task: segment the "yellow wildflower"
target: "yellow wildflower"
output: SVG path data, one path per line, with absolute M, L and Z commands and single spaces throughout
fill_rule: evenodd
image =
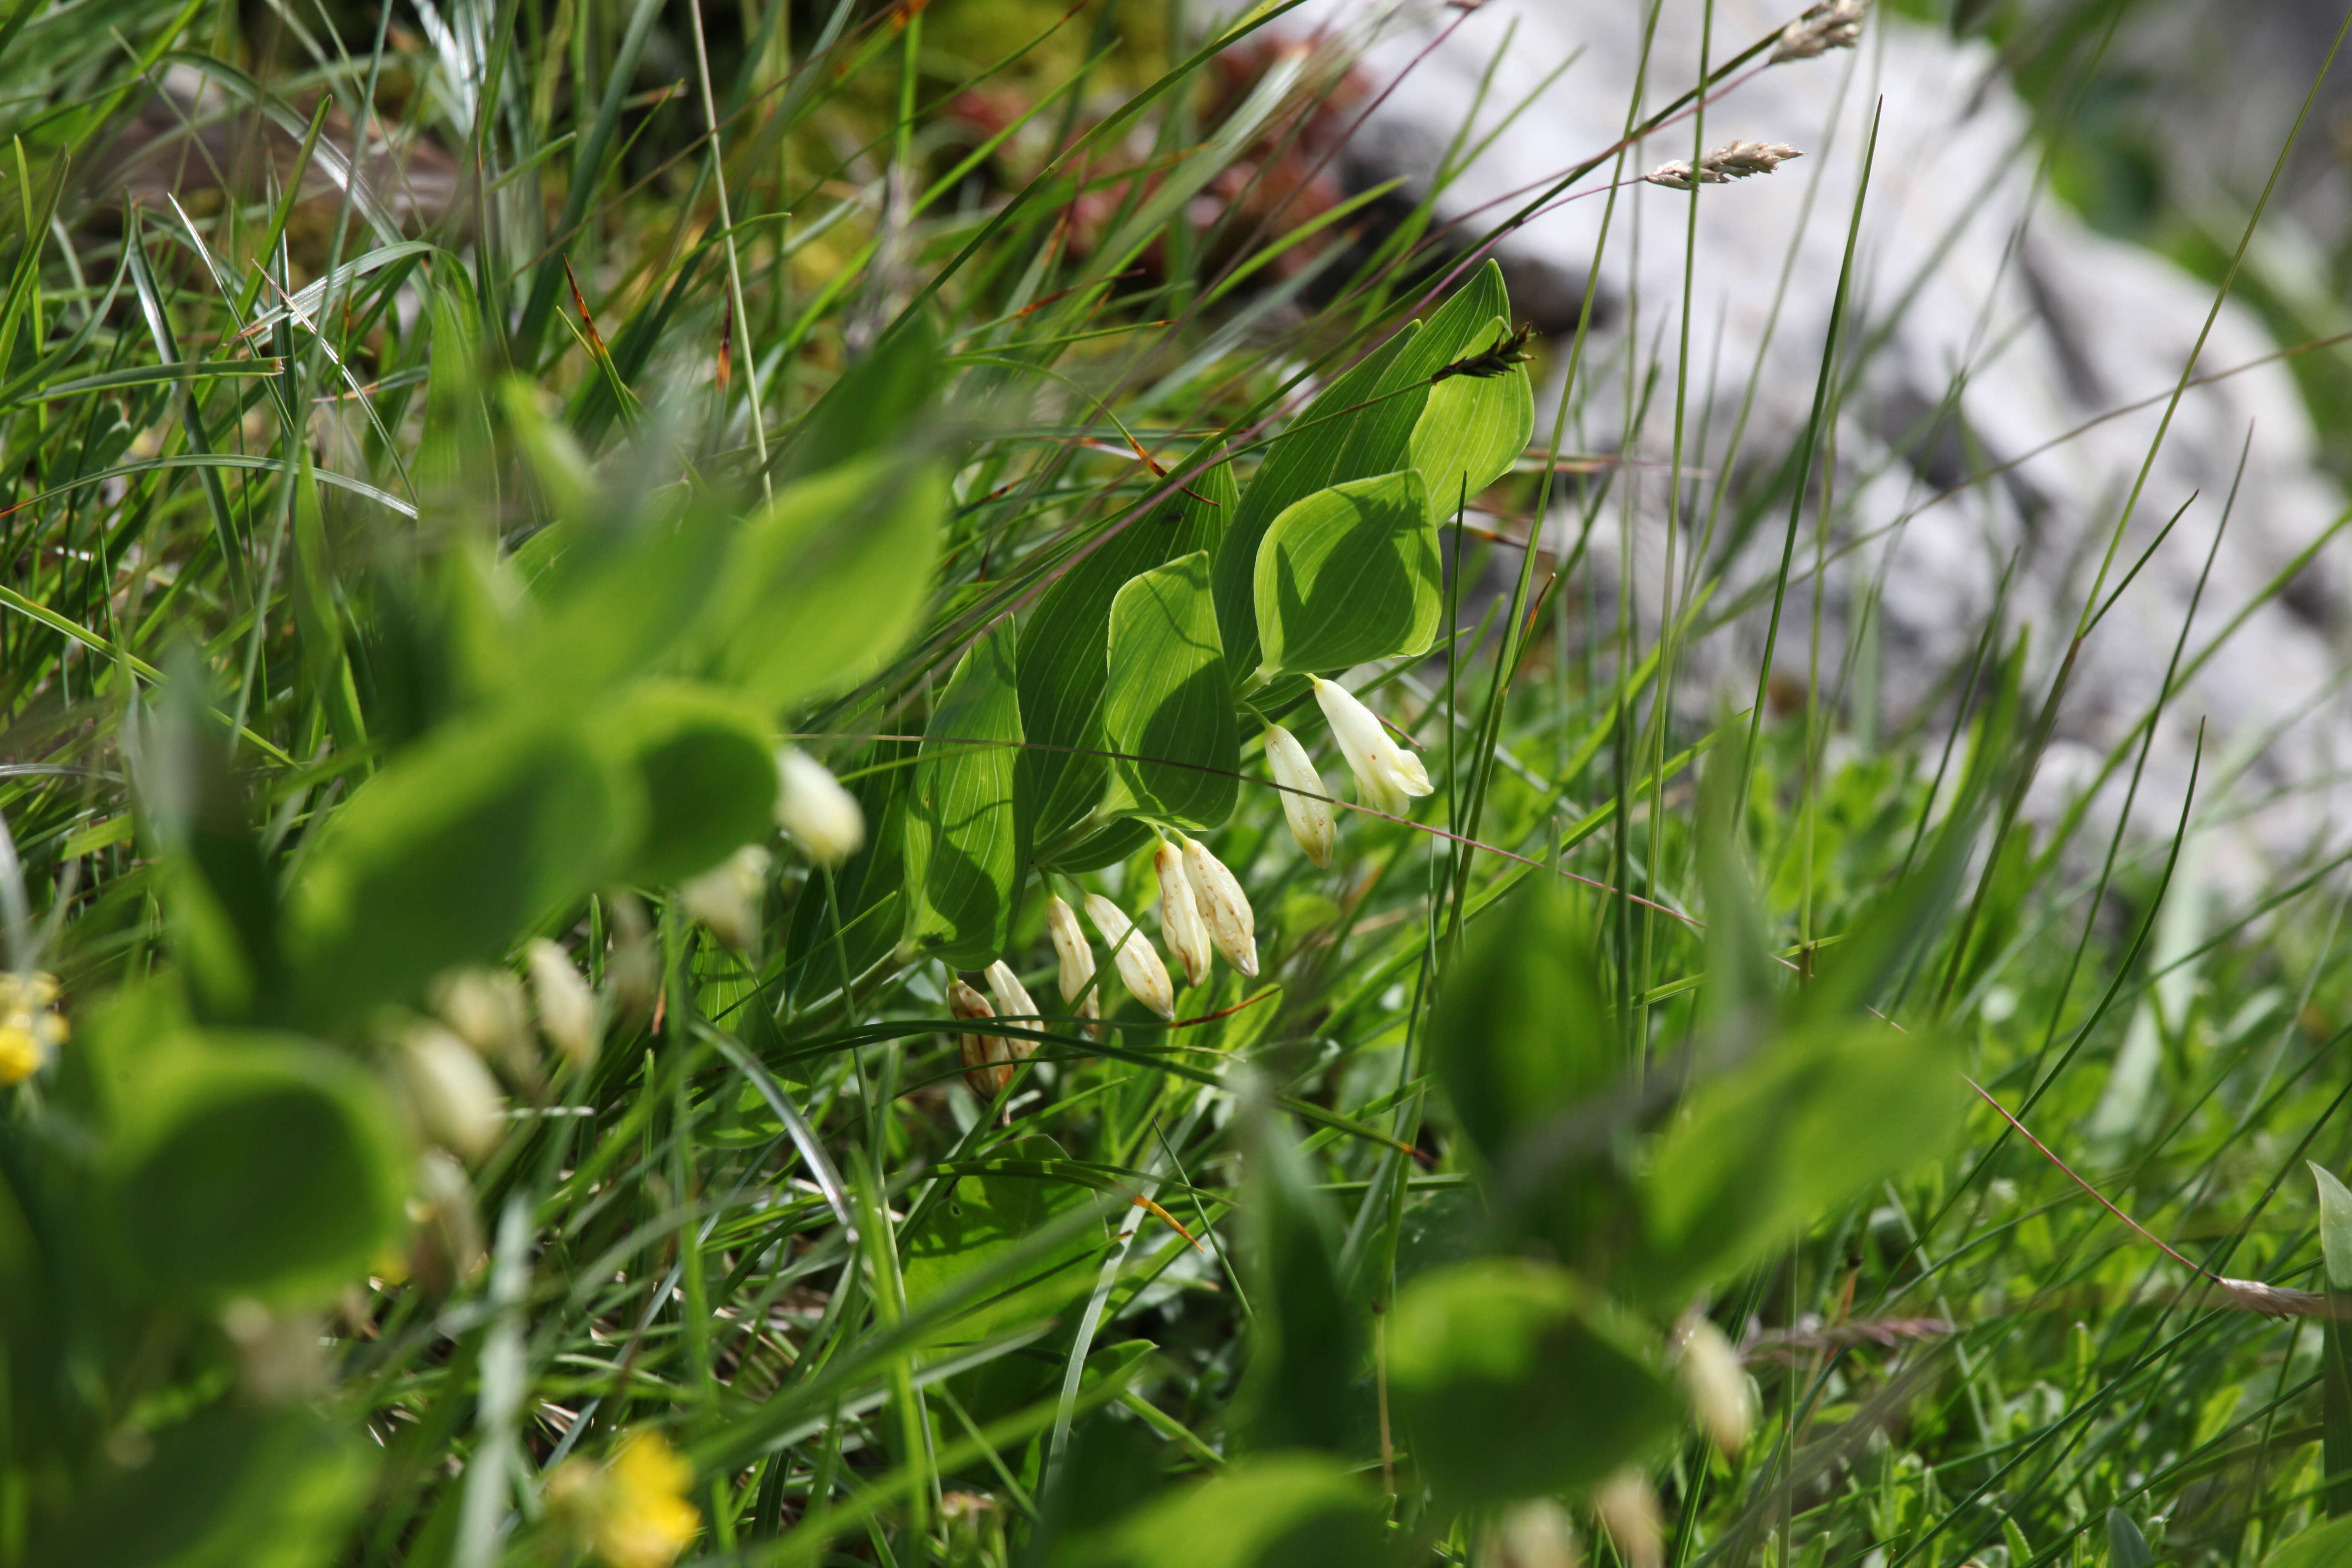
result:
M 645 1430 L 632 1434 L 601 1468 L 578 1458 L 566 1463 L 549 1480 L 546 1496 L 552 1510 L 568 1516 L 607 1568 L 668 1568 L 700 1531 L 700 1515 L 685 1496 L 693 1471 L 658 1432 Z
M 67 1021 L 54 1007 L 58 989 L 55 977 L 41 972 L 26 974 L 0 971 L 0 1088 L 20 1083 L 40 1070 L 70 1033 Z

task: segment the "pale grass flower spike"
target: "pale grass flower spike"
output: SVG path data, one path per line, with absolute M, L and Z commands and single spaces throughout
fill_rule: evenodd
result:
M 1278 786 L 1286 819 L 1296 842 L 1317 868 L 1328 868 L 1336 845 L 1336 831 L 1326 785 L 1301 742 L 1286 728 L 1270 722 L 1265 726 L 1265 748 L 1268 764 Z
M 1310 677 L 1315 696 L 1356 779 L 1360 799 L 1366 805 L 1392 816 L 1402 816 L 1409 808 L 1409 797 L 1427 796 L 1433 791 L 1419 756 L 1397 742 L 1370 710 L 1350 692 L 1330 681 Z
M 1255 978 L 1260 971 L 1255 940 L 1254 911 L 1235 874 L 1200 842 L 1186 837 L 1181 840 L 1185 867 L 1198 909 L 1216 950 L 1244 976 Z
M 1720 184 L 1774 172 L 1780 164 L 1803 156 L 1800 151 L 1785 144 L 1739 140 L 1710 151 L 1702 159 L 1695 174 L 1687 160 L 1671 161 L 1640 177 L 1645 182 L 1673 189 L 1688 190 L 1700 184 Z
M 1172 1020 L 1175 1014 L 1173 987 L 1164 963 L 1145 935 L 1129 920 L 1115 902 L 1100 894 L 1088 893 L 1085 901 L 1087 914 L 1111 950 L 1122 982 L 1139 1001 L 1163 1018 Z
M 1162 838 L 1155 850 L 1154 866 L 1160 889 L 1160 906 L 1164 937 L 1169 947 L 1181 963 L 1189 985 L 1199 986 L 1208 975 L 1213 952 L 1209 932 L 1186 871 L 1183 853 Z
M 1774 65 L 1815 58 L 1831 49 L 1853 47 L 1859 40 L 1864 7 L 1862 0 L 1828 0 L 1814 5 L 1785 27 L 1767 63 Z

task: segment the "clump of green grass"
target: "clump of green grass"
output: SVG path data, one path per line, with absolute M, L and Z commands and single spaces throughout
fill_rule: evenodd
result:
M 2337 868 L 2315 866 L 2240 909 L 2168 922 L 2188 833 L 2087 844 L 2018 816 L 2052 709 L 2008 626 L 1986 626 L 1950 727 L 1831 762 L 1829 705 L 1687 720 L 1676 660 L 1507 522 L 1605 500 L 1611 469 L 1562 477 L 1496 278 L 1419 210 L 1388 233 L 1294 245 L 1246 189 L 1315 137 L 1336 64 L 1268 50 L 1244 91 L 1205 78 L 1266 19 L 1104 5 L 1015 37 L 989 5 L 540 5 L 310 18 L 124 4 L 13 12 L 0 405 L 12 467 L 0 614 L 7 991 L 0 996 L 0 1315 L 7 1325 L 0 1562 L 542 1563 L 1515 1562 L 1740 1563 L 2317 1563 L 2341 1535 L 2352 1406 L 2331 1306 L 2352 1269 L 2342 1165 Z M 202 69 L 297 158 L 216 197 L 110 216 L 86 171 L 166 63 Z M 463 199 L 414 232 L 361 188 L 320 204 L 292 171 L 394 103 L 466 172 Z M 949 110 L 991 83 L 1018 86 L 1035 113 L 992 146 Z M 1213 943 L 1188 941 L 1160 841 L 1215 900 Z M 1289 811 L 1341 775 L 1334 850 Z M 1778 497 L 1802 520 L 1811 435 Z M 1643 129 L 1695 136 L 1682 96 Z

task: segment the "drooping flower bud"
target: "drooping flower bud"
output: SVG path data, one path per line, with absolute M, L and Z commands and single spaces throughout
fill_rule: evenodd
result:
M 1196 904 L 1217 951 L 1245 976 L 1255 978 L 1259 969 L 1255 937 L 1255 915 L 1237 877 L 1200 842 L 1187 837 L 1182 840 L 1184 863 Z
M 777 753 L 780 791 L 775 809 L 777 822 L 818 864 L 838 865 L 864 845 L 865 823 L 859 803 L 822 763 L 795 748 L 782 747 Z
M 1039 1008 L 1016 974 L 1003 960 L 992 963 L 985 974 L 997 1016 L 1017 1021 L 1022 1027 L 1034 1031 L 1043 1027 Z M 1038 1043 L 1035 1039 L 1007 1036 L 1000 1042 L 1008 1048 L 1011 1060 L 1024 1060 L 1033 1055 Z
M 765 847 L 746 844 L 721 864 L 679 886 L 678 892 L 686 912 L 730 946 L 741 950 L 752 947 L 760 929 L 760 903 L 772 858 Z
M 563 949 L 552 942 L 542 939 L 531 942 L 526 952 L 541 1030 L 574 1066 L 584 1068 L 593 1062 L 600 1044 L 595 996 Z
M 1516 1504 L 1501 1516 L 1488 1540 L 1486 1554 L 1477 1561 L 1494 1563 L 1496 1568 L 1580 1568 L 1574 1529 L 1565 1510 L 1556 1501 L 1545 1498 Z
M 472 1047 L 439 1025 L 423 1024 L 411 1030 L 404 1040 L 400 1058 L 408 1096 L 425 1135 L 468 1160 L 478 1160 L 497 1146 L 503 1131 L 503 1102 L 498 1085 Z
M 1048 931 L 1058 960 L 1057 983 L 1065 1003 L 1075 1003 L 1079 1017 L 1091 1021 L 1100 1018 L 1098 987 L 1095 984 L 1096 966 L 1092 950 L 1072 908 L 1058 897 L 1050 898 L 1047 908 Z M 1092 1026 L 1097 1037 L 1101 1038 L 1100 1025 Z
M 1086 912 L 1112 952 L 1120 977 L 1131 994 L 1161 1017 L 1172 1020 L 1175 1014 L 1173 988 L 1162 960 L 1146 937 L 1111 900 L 1092 892 L 1086 897 Z
M 1213 952 L 1209 933 L 1186 871 L 1182 851 L 1162 839 L 1155 850 L 1154 864 L 1160 889 L 1160 907 L 1164 937 L 1170 949 L 1182 963 L 1189 985 L 1199 986 L 1209 973 Z
M 476 966 L 446 972 L 435 982 L 434 1008 L 449 1028 L 481 1055 L 499 1064 L 512 1078 L 527 1082 L 536 1080 L 538 1066 L 530 1030 L 529 1010 L 520 982 L 509 972 Z
M 1617 1471 L 1601 1484 L 1592 1497 L 1595 1511 L 1628 1568 L 1661 1568 L 1664 1559 L 1662 1518 L 1655 1492 L 1640 1469 L 1630 1467 Z
M 1744 1449 L 1753 1427 L 1754 1409 L 1749 1381 L 1738 1353 L 1716 1324 L 1702 1314 L 1686 1313 L 1675 1330 L 1678 1369 L 1698 1425 L 1724 1455 L 1734 1458 Z
M 1010 1081 L 1013 1071 L 1005 1041 L 993 1036 L 963 1032 L 957 1037 L 966 1083 L 973 1094 L 985 1101 L 993 1100 Z M 988 999 L 959 977 L 950 982 L 948 998 L 952 1016 L 964 1022 L 994 1017 L 994 1010 Z
M 1344 688 L 1312 676 L 1314 694 L 1356 779 L 1360 799 L 1374 808 L 1399 816 L 1408 809 L 1408 797 L 1426 796 L 1433 792 L 1419 756 L 1394 741 L 1370 710 Z
M 622 892 L 613 897 L 609 904 L 612 931 L 605 970 L 607 993 L 628 1017 L 643 1017 L 656 1005 L 661 980 L 661 958 L 644 905 L 633 893 Z
M 1278 786 L 1286 817 L 1295 839 L 1313 864 L 1328 868 L 1335 847 L 1336 831 L 1325 784 L 1302 744 L 1286 728 L 1270 722 L 1265 725 L 1265 747 L 1269 767 Z
M 1058 962 L 1058 987 L 1065 1002 L 1074 1002 L 1091 986 L 1097 971 L 1092 951 L 1073 909 L 1056 895 L 1047 904 L 1047 928 Z

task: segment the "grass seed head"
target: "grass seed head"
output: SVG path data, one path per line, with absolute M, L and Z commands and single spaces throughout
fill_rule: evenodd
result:
M 1815 58 L 1831 49 L 1853 47 L 1859 40 L 1864 6 L 1861 0 L 1828 0 L 1814 5 L 1785 27 L 1767 63 L 1777 64 Z
M 1642 177 L 1644 182 L 1673 189 L 1688 190 L 1700 184 L 1721 184 L 1755 175 L 1772 174 L 1780 163 L 1803 156 L 1800 151 L 1783 143 L 1738 140 L 1708 152 L 1702 159 L 1695 174 L 1687 160 L 1667 162 Z

